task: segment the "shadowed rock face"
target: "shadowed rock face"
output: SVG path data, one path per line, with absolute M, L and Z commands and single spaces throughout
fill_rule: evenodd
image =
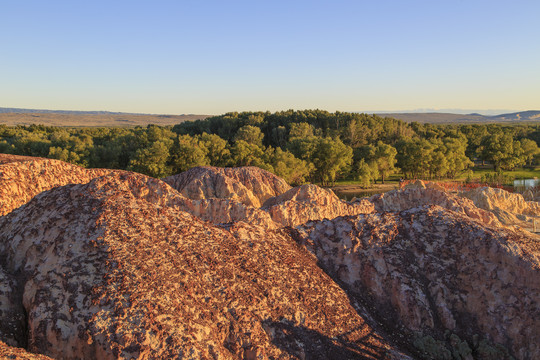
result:
M 4 341 L 9 345 L 22 347 L 26 346 L 25 323 L 24 311 L 20 300 L 20 294 L 18 294 L 19 286 L 15 277 L 8 274 L 0 267 L 0 340 Z
M 400 357 L 351 305 L 345 292 L 318 267 L 314 258 L 303 250 L 285 233 L 269 231 L 261 227 L 239 223 L 226 229 L 212 226 L 179 209 L 177 203 L 183 199 L 174 190 L 160 181 L 136 174 L 122 173 L 97 178 L 85 185 L 70 185 L 54 189 L 39 195 L 26 205 L 0 218 L 0 248 L 6 273 L 20 273 L 18 285 L 27 315 L 29 350 L 58 358 L 89 358 L 110 359 L 124 357 L 176 358 L 180 354 L 189 358 L 302 358 L 323 349 L 329 358 L 344 354 L 349 358 L 383 359 Z
M 538 310 L 540 299 L 539 241 L 502 228 L 485 227 L 463 215 L 437 206 L 415 208 L 398 213 L 370 214 L 308 223 L 297 228 L 299 241 L 318 258 L 320 264 L 332 277 L 342 283 L 353 297 L 370 305 L 378 318 L 383 320 L 389 328 L 439 335 L 442 339 L 445 330 L 458 334 L 470 344 L 474 343 L 473 336 L 477 334 L 495 343 L 503 344 L 520 359 L 540 358 L 540 345 L 537 340 L 540 329 Z
M 197 167 L 179 174 L 162 179 L 190 199 L 197 200 L 204 199 L 217 198 L 234 200 L 253 207 L 260 207 L 267 199 L 277 196 L 290 189 L 290 186 L 282 179 L 269 172 L 256 167 L 227 168 L 207 167 Z
M 87 169 L 60 161 L 56 160 L 10 155 L 4 154 L 0 154 L 0 216 L 4 215 L 24 204 L 41 192 L 63 185 L 87 183 L 94 178 L 110 173 L 115 170 L 101 169 Z

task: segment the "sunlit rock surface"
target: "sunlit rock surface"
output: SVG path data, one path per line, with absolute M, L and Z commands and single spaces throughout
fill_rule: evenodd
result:
M 214 198 L 228 199 L 233 200 L 255 207 L 260 207 L 265 201 L 271 197 L 277 196 L 290 189 L 290 186 L 282 179 L 269 172 L 256 167 L 224 168 L 208 167 L 197 167 L 176 175 L 164 178 L 163 180 L 182 193 L 188 198 L 195 200 Z
M 52 360 L 52 358 L 39 354 L 28 353 L 25 349 L 10 346 L 0 340 L 0 359 L 19 360 Z
M 58 359 L 178 358 L 193 359 L 511 359 L 539 359 L 539 237 L 509 225 L 513 215 L 525 227 L 537 214 L 538 205 L 492 189 L 480 190 L 469 199 L 448 193 L 431 183 L 418 182 L 405 189 L 351 202 L 340 201 L 332 192 L 313 185 L 291 188 L 281 179 L 258 168 L 196 168 L 163 181 L 127 171 L 89 170 L 54 160 L 0 155 L 0 259 L 0 350 L 0 358 L 44 359 L 39 353 Z
M 176 358 L 180 356 L 188 358 L 366 358 L 370 359 L 405 358 L 380 334 L 367 324 L 363 317 L 351 304 L 345 292 L 317 266 L 316 259 L 297 245 L 286 232 L 273 232 L 261 227 L 240 223 L 224 228 L 215 227 L 196 218 L 178 208 L 176 191 L 158 180 L 131 173 L 122 173 L 97 178 L 87 184 L 60 187 L 43 193 L 24 206 L 0 218 L 0 252 L 3 256 L 6 273 L 18 273 L 22 300 L 27 316 L 27 349 L 56 358 Z
M 523 228 L 531 230 L 536 226 L 532 223 L 537 222 L 537 230 L 540 231 L 540 203 L 533 201 L 526 201 L 523 195 L 515 193 L 511 193 L 504 190 L 496 188 L 483 187 L 462 193 L 461 196 L 471 199 L 478 208 L 488 210 L 496 215 L 500 222 L 506 225 L 517 225 Z
M 108 169 L 87 169 L 57 160 L 2 154 L 0 154 L 0 216 L 4 215 L 27 202 L 37 194 L 55 187 L 70 184 L 77 184 L 86 183 L 95 178 L 109 173 L 113 171 Z
M 278 196 L 267 200 L 263 207 L 270 215 L 274 221 L 285 226 L 294 226 L 299 225 L 311 220 L 332 219 L 339 216 L 352 215 L 370 213 L 374 211 L 374 207 L 372 203 L 365 199 L 352 203 L 346 202 L 340 199 L 330 190 L 309 184 L 293 188 Z
M 480 209 L 470 200 L 444 191 L 439 187 L 430 185 L 430 182 L 425 184 L 422 181 L 420 186 L 416 184 L 408 188 L 390 191 L 382 194 L 373 195 L 369 200 L 373 203 L 376 211 L 381 212 L 398 212 L 426 205 L 437 205 L 449 210 L 461 213 L 486 225 L 497 226 L 501 226 L 501 224 L 495 215 L 491 212 Z

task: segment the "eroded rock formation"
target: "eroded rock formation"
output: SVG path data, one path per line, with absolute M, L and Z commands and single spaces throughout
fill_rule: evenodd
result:
M 290 188 L 283 180 L 257 168 L 220 169 L 211 167 L 199 168 L 162 180 L 124 171 L 88 170 L 58 161 L 0 155 L 0 202 L 4 216 L 0 216 L 0 342 L 0 356 L 22 359 L 45 359 L 19 348 L 61 359 L 89 358 L 112 359 L 122 358 L 327 359 L 511 359 L 540 358 L 538 304 L 540 300 L 539 239 L 532 234 L 509 227 L 502 209 L 520 220 L 537 216 L 538 205 L 489 190 L 463 199 L 427 182 L 350 203 L 338 199 L 332 192 L 313 185 Z
M 45 192 L 24 206 L 0 218 L 0 251 L 4 256 L 6 273 L 19 273 L 28 327 L 28 350 L 59 358 L 91 358 L 110 359 L 135 357 L 174 358 L 180 355 L 190 358 L 315 358 L 368 358 L 377 359 L 402 357 L 363 318 L 353 307 L 344 291 L 318 267 L 314 258 L 296 245 L 285 233 L 271 232 L 261 227 L 240 223 L 225 229 L 212 226 L 177 208 L 175 191 L 160 181 L 132 173 L 121 173 L 97 178 L 85 185 L 69 185 Z
M 55 187 L 70 184 L 77 184 L 86 183 L 96 177 L 104 175 L 109 173 L 114 170 L 102 169 L 87 169 L 60 161 L 48 159 L 2 154 L 0 154 L 0 216 L 4 215 L 27 202 L 37 194 Z
M 486 225 L 495 226 L 501 226 L 501 224 L 493 213 L 478 208 L 472 201 L 447 192 L 435 186 L 431 186 L 428 182 L 425 186 L 422 181 L 421 185 L 413 184 L 415 185 L 401 190 L 395 190 L 373 196 L 369 199 L 374 205 L 376 211 L 381 212 L 389 211 L 392 212 L 398 212 L 426 205 L 437 205 L 450 210 L 464 214 L 471 218 L 475 219 Z
M 533 222 L 537 222 L 539 232 L 540 230 L 540 203 L 533 201 L 526 201 L 522 195 L 517 193 L 511 193 L 504 190 L 496 188 L 484 187 L 461 193 L 461 196 L 472 200 L 475 205 L 479 208 L 487 210 L 495 214 L 501 223 L 508 225 L 517 225 L 523 228 L 531 230 L 535 227 Z
M 353 215 L 373 212 L 374 208 L 372 203 L 365 199 L 352 203 L 345 202 L 340 199 L 330 190 L 321 188 L 315 185 L 308 184 L 293 188 L 278 196 L 267 200 L 263 207 L 270 215 L 274 221 L 285 226 L 294 226 L 299 225 L 311 220 L 333 219 L 339 216 Z
M 540 331 L 540 319 L 537 315 L 540 296 L 540 242 L 507 229 L 484 226 L 463 214 L 436 206 L 414 208 L 398 213 L 377 213 L 308 223 L 297 228 L 299 241 L 316 256 L 323 268 L 337 280 L 346 285 L 347 290 L 360 302 L 367 304 L 387 326 L 398 332 L 403 328 L 414 334 L 423 332 L 442 339 L 447 330 L 467 340 L 468 345 L 479 357 L 481 349 L 473 349 L 479 338 L 506 346 L 520 359 L 540 358 L 540 344 L 535 338 Z
M 10 346 L 0 340 L 0 359 L 19 360 L 53 360 L 52 358 L 39 354 L 28 353 L 25 349 Z
M 162 179 L 190 199 L 197 200 L 204 199 L 217 198 L 234 200 L 253 207 L 260 207 L 267 199 L 277 196 L 290 189 L 290 186 L 282 179 L 269 172 L 256 167 L 227 168 L 207 167 L 197 167 L 179 174 Z

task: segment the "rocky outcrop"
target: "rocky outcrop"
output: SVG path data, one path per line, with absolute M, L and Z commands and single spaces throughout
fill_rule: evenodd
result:
M 260 207 L 267 199 L 277 196 L 290 189 L 290 186 L 282 179 L 269 172 L 256 167 L 227 168 L 207 167 L 196 167 L 180 174 L 164 178 L 163 180 L 188 198 L 195 200 L 215 198 L 234 200 L 253 207 Z
M 493 226 L 501 226 L 501 224 L 493 213 L 478 208 L 472 201 L 444 191 L 431 183 L 417 182 L 404 189 L 391 191 L 381 194 L 374 195 L 369 199 L 374 205 L 376 211 L 381 212 L 398 212 L 427 205 L 437 205 L 450 210 L 461 213 L 486 225 Z
M 128 172 L 99 177 L 84 185 L 67 185 L 43 193 L 24 206 L 0 218 L 0 250 L 7 275 L 18 274 L 18 286 L 27 317 L 27 349 L 56 358 L 70 359 L 79 358 L 226 358 L 264 359 L 271 358 L 355 358 L 368 359 L 407 358 L 392 347 L 384 337 L 371 327 L 352 305 L 346 293 L 317 266 L 316 259 L 297 245 L 286 232 L 269 231 L 263 227 L 240 223 L 223 228 L 212 226 L 179 209 L 184 197 L 159 180 Z
M 409 333 L 410 342 L 418 335 L 420 340 L 416 344 L 421 348 L 422 339 L 430 339 L 430 346 L 420 350 L 428 358 L 452 358 L 452 351 L 465 358 L 492 359 L 509 358 L 508 352 L 519 359 L 540 359 L 540 343 L 536 340 L 540 330 L 538 307 L 540 300 L 540 241 L 508 229 L 487 227 L 463 214 L 436 206 L 414 208 L 398 213 L 379 213 L 312 222 L 298 227 L 297 240 L 318 258 L 320 264 L 333 278 L 342 283 L 356 301 L 367 304 L 388 328 L 397 333 Z M 436 356 L 433 344 L 441 344 Z
M 18 156 L 14 155 L 0 154 L 0 216 L 4 215 L 24 204 L 41 192 L 51 189 L 55 187 L 70 184 L 77 184 L 86 183 L 96 177 L 104 175 L 109 173 L 114 170 L 102 169 L 87 169 L 60 161 L 56 160 Z
M 30 353 L 21 348 L 12 347 L 5 343 L 0 340 L 0 359 L 21 360 L 54 360 L 51 358 L 43 355 Z
M 186 211 L 202 220 L 210 222 L 217 225 L 223 225 L 241 221 L 249 224 L 261 226 L 267 229 L 275 229 L 281 226 L 281 224 L 274 222 L 269 213 L 260 209 L 232 200 L 219 199 L 215 198 L 210 199 L 194 200 L 186 199 L 180 207 L 183 211 Z
M 533 222 L 537 223 L 538 230 L 540 231 L 540 203 L 533 201 L 525 201 L 523 195 L 516 193 L 511 193 L 502 189 L 486 187 L 482 187 L 466 192 L 461 193 L 460 195 L 471 200 L 479 208 L 487 210 L 495 214 L 501 223 L 508 225 L 517 225 L 526 229 L 532 230 L 534 226 Z
M 309 184 L 293 188 L 278 196 L 267 200 L 262 209 L 268 212 L 274 221 L 285 226 L 294 226 L 302 224 L 312 220 L 332 219 L 341 216 L 370 213 L 374 211 L 373 204 L 365 199 L 350 203 L 341 200 L 330 190 L 321 188 L 315 185 Z

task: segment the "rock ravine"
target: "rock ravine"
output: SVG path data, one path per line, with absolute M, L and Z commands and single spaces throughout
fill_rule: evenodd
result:
M 516 228 L 538 216 L 538 204 L 488 189 L 460 197 L 428 183 L 351 202 L 340 201 L 332 192 L 310 184 L 292 188 L 281 179 L 258 168 L 198 168 L 161 180 L 125 171 L 85 169 L 55 160 L 0 155 L 0 359 L 468 359 L 540 359 L 540 258 L 539 236 Z M 507 211 L 521 221 L 517 224 L 508 221 Z

